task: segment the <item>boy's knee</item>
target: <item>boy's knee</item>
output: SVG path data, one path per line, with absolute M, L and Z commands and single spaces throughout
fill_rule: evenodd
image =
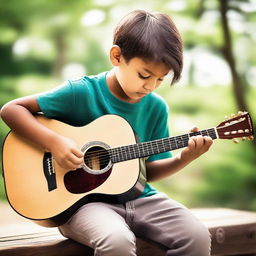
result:
M 211 236 L 209 232 L 207 227 L 202 223 L 199 222 L 195 225 L 187 229 L 187 250 L 191 252 L 187 255 L 196 256 L 209 256 L 210 254 L 211 240 Z
M 126 256 L 136 255 L 136 238 L 134 234 L 129 230 L 117 230 L 113 231 L 113 230 L 110 232 L 104 237 L 99 241 L 95 248 L 95 255 L 101 255 L 118 256 L 122 255 Z

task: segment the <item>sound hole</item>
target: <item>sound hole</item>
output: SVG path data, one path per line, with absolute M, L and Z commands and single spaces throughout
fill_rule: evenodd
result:
M 105 148 L 98 146 L 94 146 L 90 148 L 84 153 L 84 162 L 87 167 L 91 170 L 94 171 L 98 171 L 103 169 L 107 167 L 109 163 L 110 159 L 109 153 L 108 152 Z

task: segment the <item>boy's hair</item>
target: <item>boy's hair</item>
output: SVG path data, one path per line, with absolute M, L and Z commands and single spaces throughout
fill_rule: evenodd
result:
M 126 15 L 118 24 L 114 32 L 113 44 L 117 45 L 121 48 L 122 54 L 126 61 L 129 62 L 132 58 L 137 57 L 141 58 L 145 61 L 163 62 L 166 65 L 173 71 L 173 75 L 172 84 L 180 79 L 183 63 L 183 56 L 182 52 L 183 50 L 181 37 L 174 23 L 168 15 L 160 13 L 152 13 L 142 10 L 135 10 Z

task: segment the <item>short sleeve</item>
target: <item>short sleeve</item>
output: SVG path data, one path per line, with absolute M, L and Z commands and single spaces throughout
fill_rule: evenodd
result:
M 41 110 L 46 117 L 56 119 L 67 123 L 71 123 L 72 112 L 75 110 L 74 101 L 75 101 L 74 97 L 73 90 L 71 83 L 68 81 L 63 84 L 47 92 L 38 95 L 37 98 L 37 102 Z

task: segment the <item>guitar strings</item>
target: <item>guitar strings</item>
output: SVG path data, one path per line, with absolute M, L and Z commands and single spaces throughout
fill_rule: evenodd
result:
M 177 138 L 163 138 L 165 139 L 157 140 L 157 141 L 141 143 L 114 148 L 107 150 L 103 149 L 101 150 L 97 150 L 92 152 L 88 152 L 85 156 L 85 162 L 86 160 L 90 163 L 90 158 L 97 158 L 93 160 L 96 165 L 100 165 L 101 164 L 105 166 L 107 165 L 111 158 L 118 158 L 118 160 L 127 160 L 136 158 L 140 157 L 139 156 L 135 154 L 140 154 L 142 150 L 143 152 L 147 151 L 147 154 L 144 156 L 147 156 L 156 151 L 160 153 L 167 151 L 166 148 L 167 146 L 169 150 L 171 146 L 172 147 L 178 146 L 176 139 Z M 181 146 L 186 146 L 184 145 L 188 140 L 188 135 L 181 135 L 184 137 L 186 136 L 186 140 L 182 139 L 183 145 Z M 150 149 L 150 150 L 154 152 L 149 153 L 149 148 L 144 148 L 144 145 L 152 145 Z M 133 152 L 129 151 L 129 147 L 133 146 Z M 163 143 L 159 144 L 157 144 L 161 141 Z M 137 148 L 134 147 L 136 146 Z
M 183 144 L 187 142 L 189 139 L 189 134 L 184 134 L 186 135 L 181 135 L 177 137 L 164 138 L 159 140 L 148 142 L 139 143 L 135 144 L 129 145 L 113 148 L 107 150 L 105 149 L 99 150 L 92 152 L 88 152 L 87 155 L 94 154 L 97 152 L 99 154 L 107 155 L 106 151 L 111 151 L 113 152 L 115 150 L 119 152 L 112 154 L 112 156 L 116 156 L 123 153 L 127 154 L 127 149 L 129 152 L 129 148 L 133 148 L 134 153 L 139 153 L 138 149 L 143 151 L 143 149 L 147 150 L 145 146 L 149 149 L 149 145 L 151 150 L 154 150 L 159 148 L 160 147 L 166 147 L 166 145 L 163 145 L 167 143 L 167 146 L 172 146 L 179 145 L 176 143 L 180 143 L 182 141 Z M 214 131 L 209 131 L 210 134 L 213 139 L 217 137 L 216 136 Z M 198 132 L 194 134 L 200 134 L 200 132 Z M 209 132 L 205 129 L 202 133 L 206 131 Z M 168 145 L 172 143 L 174 144 L 172 145 Z M 185 146 L 187 145 L 182 145 Z
M 141 155 L 135 155 L 143 153 L 141 157 L 150 155 L 157 151 L 159 151 L 155 153 L 159 153 L 167 151 L 166 146 L 171 150 L 175 149 L 175 147 L 179 148 L 182 144 L 178 144 L 182 142 L 184 147 L 187 146 L 187 143 L 190 137 L 195 135 L 202 134 L 203 136 L 207 135 L 214 139 L 216 138 L 216 133 L 214 128 L 204 130 L 197 132 L 181 135 L 176 137 L 164 138 L 159 140 L 148 142 L 141 143 L 113 148 L 108 150 L 104 149 L 98 150 L 91 152 L 86 153 L 85 157 L 85 161 L 90 162 L 90 157 L 98 158 L 96 160 L 96 164 L 104 164 L 108 163 L 111 159 L 116 158 L 121 161 L 127 160 L 139 157 Z M 223 135 L 225 132 L 219 131 L 219 135 Z M 152 152 L 149 152 L 149 148 Z M 145 151 L 147 153 L 145 156 Z M 133 151 L 129 150 L 132 149 Z
M 153 151 L 157 150 L 158 151 L 166 150 L 166 146 L 175 148 L 175 146 L 179 147 L 181 142 L 184 144 L 181 146 L 187 146 L 183 143 L 187 143 L 189 139 L 189 137 L 200 134 L 204 135 L 208 135 L 214 139 L 216 136 L 215 132 L 212 127 L 211 129 L 203 130 L 198 132 L 187 134 L 181 135 L 176 137 L 164 138 L 159 140 L 148 142 L 141 143 L 130 145 L 114 148 L 108 150 L 104 149 L 99 150 L 91 152 L 88 152 L 86 155 L 89 157 L 95 155 L 101 159 L 102 161 L 107 160 L 112 157 L 118 157 L 121 155 L 125 154 L 126 158 L 129 155 L 134 155 L 135 158 L 137 154 L 142 152 L 140 151 L 149 151 L 149 149 Z M 147 154 L 149 154 L 154 153 L 154 152 L 147 152 Z M 130 149 L 131 147 L 132 151 Z
M 209 130 L 204 130 L 202 131 L 189 134 L 181 135 L 177 137 L 164 138 L 159 140 L 148 142 L 141 143 L 130 145 L 114 148 L 108 150 L 104 149 L 86 153 L 85 157 L 88 157 L 93 156 L 99 158 L 101 162 L 102 161 L 108 162 L 111 157 L 117 157 L 124 156 L 124 155 L 129 158 L 131 158 L 127 155 L 134 155 L 134 158 L 137 158 L 136 154 L 141 153 L 141 151 L 148 151 L 150 145 L 150 150 L 153 151 L 157 150 L 162 152 L 162 150 L 166 151 L 166 146 L 170 147 L 177 146 L 177 147 L 181 146 L 176 143 L 180 143 L 181 138 L 182 140 L 183 146 L 185 147 L 184 143 L 188 142 L 190 136 L 194 136 L 192 135 L 197 134 L 205 133 L 205 131 L 207 136 L 207 134 L 214 139 L 216 135 L 215 136 L 215 131 Z M 130 146 L 133 146 L 133 152 L 128 149 L 132 147 Z M 146 156 L 147 155 L 155 152 L 147 152 Z M 167 143 L 169 145 L 164 145 Z M 184 138 L 185 136 L 185 140 L 184 142 Z M 110 153 L 109 155 L 109 151 L 111 151 Z M 172 143 L 173 145 L 170 144 Z M 136 146 L 137 148 L 134 147 Z
M 85 161 L 87 160 L 90 164 L 90 159 L 93 158 L 97 158 L 93 160 L 97 165 L 101 164 L 105 166 L 110 160 L 112 158 L 118 158 L 122 160 L 127 160 L 139 157 L 135 154 L 139 154 L 142 150 L 145 153 L 146 149 L 148 151 L 146 155 L 150 154 L 148 149 L 144 148 L 145 150 L 143 150 L 143 144 L 138 143 L 130 146 L 137 146 L 137 149 L 133 148 L 134 151 L 132 152 L 128 150 L 129 146 L 128 146 L 113 148 L 109 150 L 99 150 L 92 152 L 87 152 L 89 153 L 85 155 Z M 166 146 L 170 147 L 170 142 L 166 141 L 163 141 L 162 145 L 158 145 L 158 144 L 154 145 L 151 148 L 152 153 L 157 150 L 159 154 L 160 153 L 166 151 Z M 168 145 L 164 145 L 163 143 L 168 143 Z M 109 155 L 109 151 L 111 151 L 110 153 Z

